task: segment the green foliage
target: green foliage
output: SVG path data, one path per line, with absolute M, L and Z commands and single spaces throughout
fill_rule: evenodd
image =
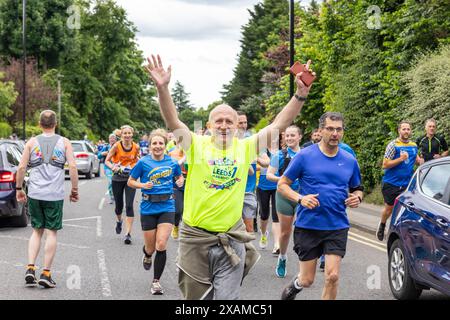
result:
M 3 138 L 8 138 L 12 133 L 12 128 L 9 124 L 4 122 L 0 122 L 0 139 Z
M 16 99 L 18 94 L 14 89 L 14 83 L 10 82 L 3 82 L 2 79 L 4 78 L 4 74 L 0 72 L 0 118 L 4 119 L 4 118 L 9 116 L 14 112 L 9 108 L 12 106 Z
M 190 94 L 186 92 L 186 90 L 184 86 L 180 81 L 176 81 L 173 89 L 172 90 L 172 98 L 175 105 L 179 113 L 183 112 L 185 110 L 193 110 L 191 103 L 189 100 L 189 96 Z
M 262 90 L 261 80 L 264 70 L 267 65 L 261 62 L 264 53 L 272 46 L 280 42 L 279 35 L 287 29 L 288 25 L 288 2 L 276 0 L 266 0 L 255 5 L 253 11 L 249 11 L 251 16 L 249 21 L 242 29 L 241 52 L 238 59 L 238 64 L 234 71 L 234 77 L 230 83 L 224 86 L 223 99 L 226 103 L 236 108 L 240 109 L 242 102 L 247 98 L 251 96 L 260 94 Z
M 404 85 L 408 90 L 408 96 L 399 110 L 398 117 L 411 120 L 416 136 L 423 134 L 424 123 L 427 118 L 434 118 L 438 123 L 439 132 L 444 133 L 449 140 L 450 136 L 450 116 L 449 112 L 450 100 L 450 45 L 446 45 L 439 50 L 432 52 L 420 55 L 413 61 L 412 66 L 403 76 L 402 80 Z

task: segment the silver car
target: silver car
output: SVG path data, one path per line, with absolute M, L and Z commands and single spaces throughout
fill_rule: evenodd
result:
M 85 175 L 87 179 L 91 179 L 93 173 L 97 177 L 99 177 L 101 172 L 100 167 L 100 161 L 98 157 L 94 147 L 88 142 L 83 140 L 78 140 L 76 141 L 71 141 L 78 171 L 79 174 Z M 67 175 L 69 171 L 67 162 L 65 168 Z

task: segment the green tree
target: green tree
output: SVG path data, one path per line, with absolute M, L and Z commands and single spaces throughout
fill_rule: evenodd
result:
M 184 86 L 181 82 L 177 80 L 174 85 L 173 89 L 172 90 L 172 98 L 178 112 L 181 113 L 185 110 L 189 110 L 193 111 L 193 108 L 190 101 L 189 100 L 189 96 L 190 94 L 186 92 L 186 90 Z
M 14 83 L 12 82 L 6 82 L 2 81 L 4 77 L 4 73 L 0 72 L 0 118 L 4 119 L 12 114 L 14 112 L 10 108 L 16 100 L 18 94 L 14 89 Z
M 398 110 L 397 118 L 407 119 L 411 121 L 413 125 L 413 129 L 416 137 L 423 134 L 424 123 L 427 118 L 434 118 L 438 123 L 439 132 L 444 134 L 447 140 L 450 138 L 450 116 L 449 112 L 450 100 L 450 63 L 450 45 L 446 45 L 439 50 L 425 54 L 419 55 L 412 64 L 413 67 L 403 74 L 402 83 L 408 90 L 408 95 L 404 103 Z
M 67 26 L 67 21 L 69 17 L 67 10 L 76 1 L 70 0 L 40 0 L 38 1 L 27 1 L 26 14 L 27 34 L 27 55 L 34 57 L 37 60 L 39 68 L 47 69 L 58 66 L 62 58 L 73 40 L 73 32 Z M 2 0 L 0 4 L 0 55 L 17 58 L 21 57 L 23 52 L 22 43 L 22 1 L 12 0 Z

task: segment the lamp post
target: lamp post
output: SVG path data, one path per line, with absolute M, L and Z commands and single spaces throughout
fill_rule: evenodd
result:
M 289 8 L 290 12 L 289 17 L 290 15 L 290 45 L 289 49 L 290 63 L 291 67 L 294 63 L 294 26 L 295 22 L 294 9 L 294 0 L 290 0 Z M 290 96 L 291 98 L 294 94 L 294 77 L 292 73 L 290 73 Z
M 22 113 L 23 111 L 22 118 L 23 130 L 22 134 L 22 138 L 25 142 L 26 138 L 26 116 L 25 112 L 26 108 L 26 0 L 22 0 L 23 10 L 22 14 L 23 24 L 22 44 L 23 48 L 23 62 L 22 60 L 23 68 L 23 74 L 22 95 Z
M 57 81 L 58 99 L 58 134 L 61 134 L 61 124 L 62 126 L 61 119 L 61 81 L 60 79 L 64 76 L 59 73 L 58 73 L 57 77 Z

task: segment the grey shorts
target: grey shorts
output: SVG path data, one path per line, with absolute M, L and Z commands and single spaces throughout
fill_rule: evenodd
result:
M 252 193 L 245 193 L 243 209 L 243 211 L 242 215 L 243 219 L 252 219 L 256 217 L 257 205 L 257 201 L 256 194 Z
M 240 259 L 240 262 L 233 267 L 230 261 L 230 258 L 222 246 L 218 245 L 210 247 L 208 255 L 211 281 L 213 285 L 212 289 L 204 298 L 204 300 L 238 300 L 240 297 L 240 289 L 243 277 L 246 252 L 244 243 L 239 242 L 229 239 L 230 246 L 231 246 Z

